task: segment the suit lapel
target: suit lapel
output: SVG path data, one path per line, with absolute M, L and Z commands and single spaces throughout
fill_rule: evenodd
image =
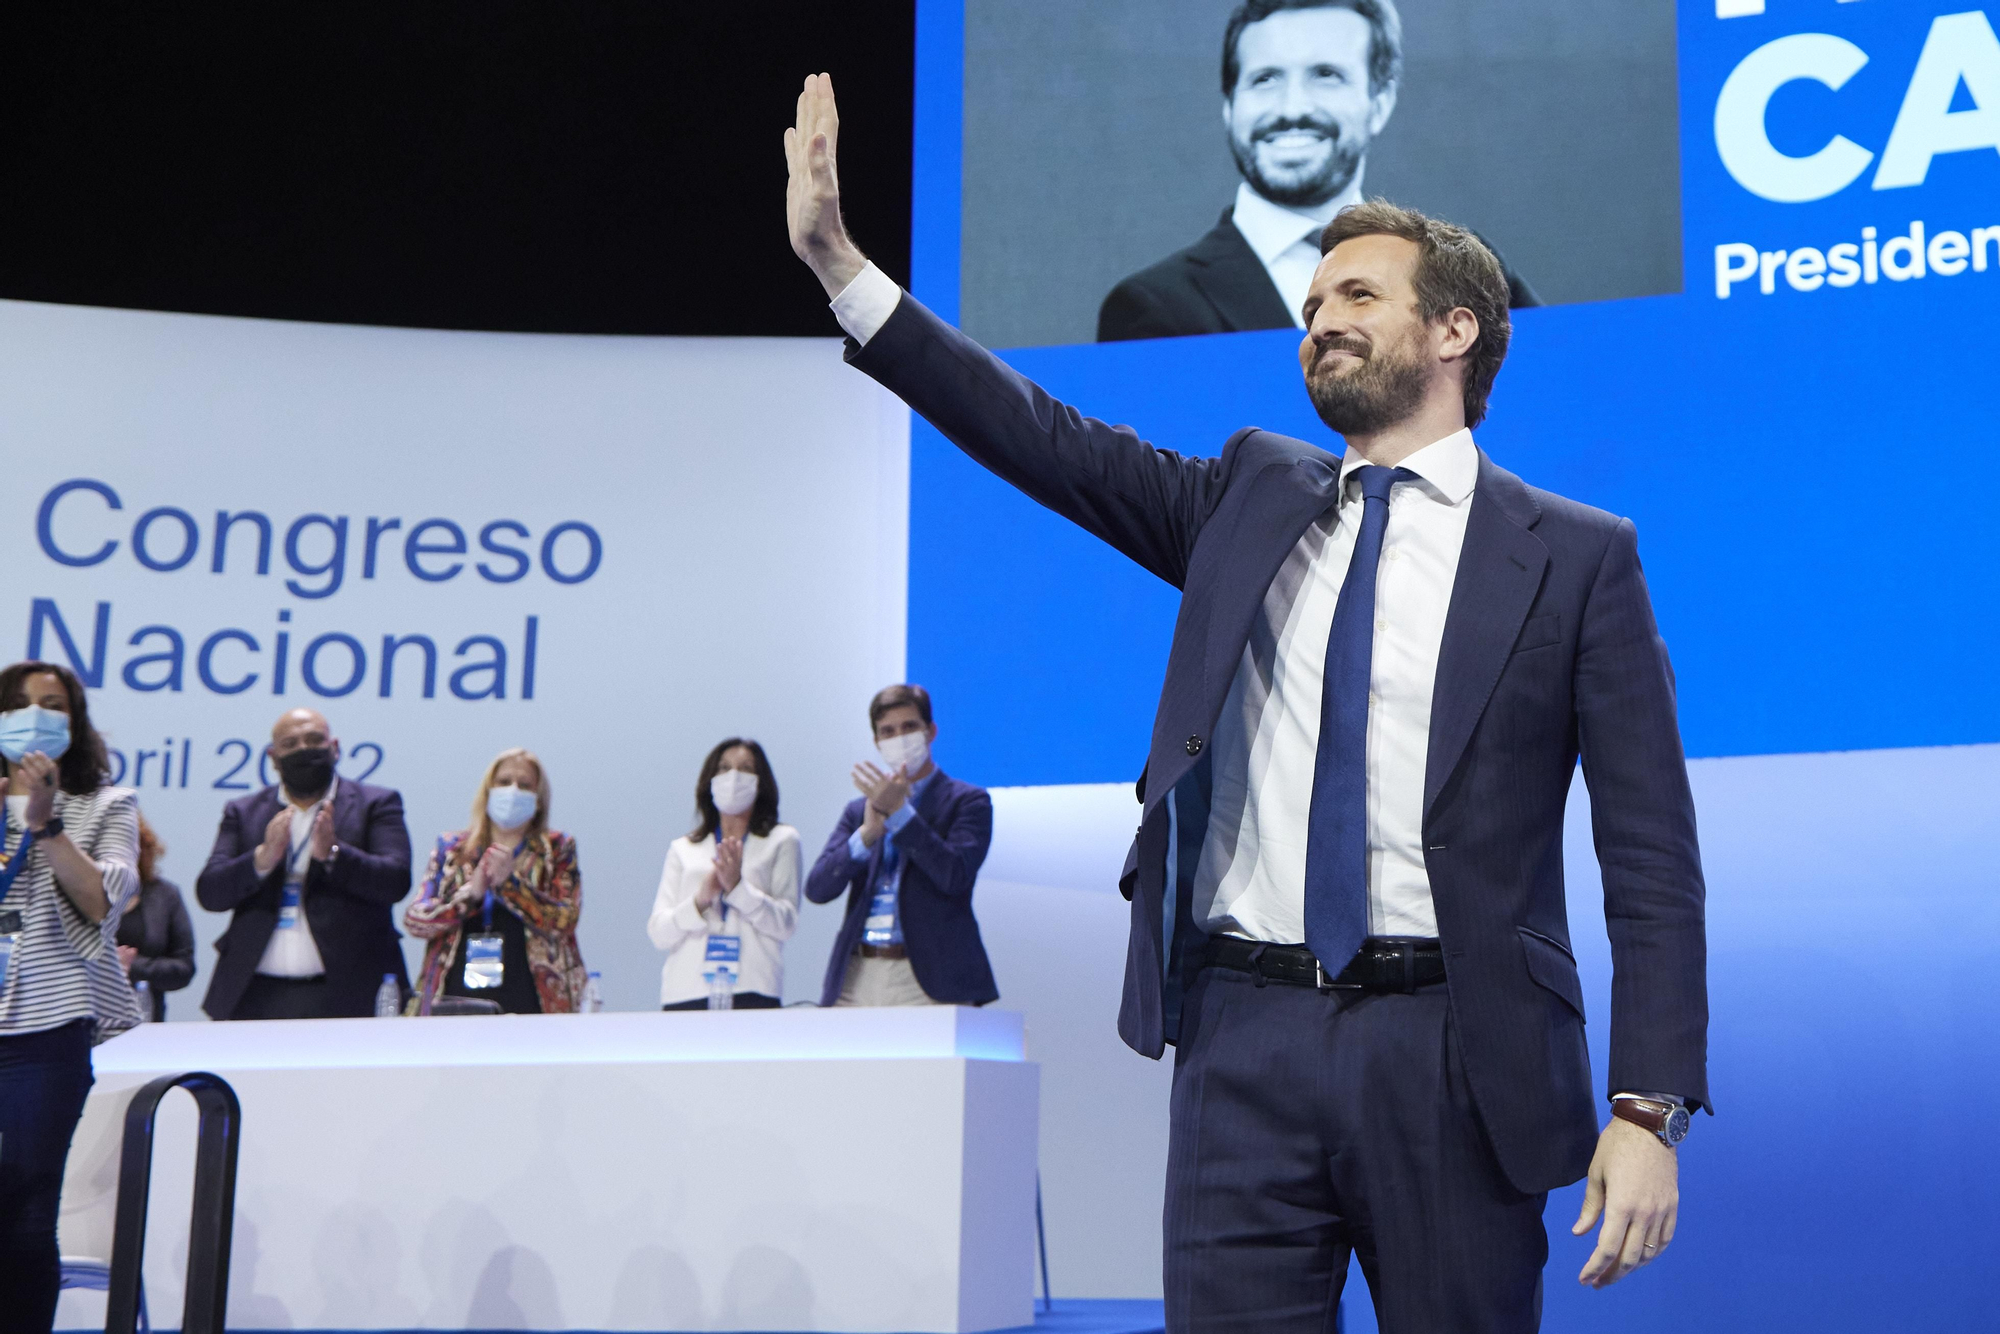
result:
M 1477 483 L 1445 625 L 1435 682 L 1425 781 L 1424 812 L 1426 816 L 1460 759 L 1484 711 L 1541 586 L 1548 561 L 1547 547 L 1530 531 L 1540 518 L 1540 508 L 1518 478 L 1495 465 L 1481 450 Z
M 333 817 L 336 840 L 344 843 L 357 841 L 362 831 L 359 821 L 360 791 L 358 785 L 347 781 L 341 781 L 336 788 L 333 805 Z
M 950 781 L 941 769 L 935 769 L 917 804 L 916 813 L 935 829 L 938 824 L 938 816 L 943 805 L 946 785 Z
M 1191 280 L 1220 313 L 1226 330 L 1252 330 L 1292 327 L 1296 324 L 1263 264 L 1226 212 L 1220 224 L 1187 251 Z
M 1250 488 L 1228 531 L 1219 535 L 1226 555 L 1206 598 L 1210 613 L 1202 699 L 1212 715 L 1230 686 L 1256 616 L 1261 615 L 1265 594 L 1282 564 L 1308 526 L 1336 500 L 1339 460 L 1315 449 L 1290 463 L 1269 465 Z M 1186 769 L 1182 764 L 1161 779 L 1160 792 L 1166 792 Z

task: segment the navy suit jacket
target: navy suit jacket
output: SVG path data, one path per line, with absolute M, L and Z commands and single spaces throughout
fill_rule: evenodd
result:
M 903 864 L 898 897 L 905 947 L 918 981 L 931 999 L 946 1004 L 984 1005 L 999 996 L 971 903 L 976 877 L 991 845 L 992 805 L 986 790 L 949 778 L 940 769 L 917 797 L 913 817 L 892 838 Z M 850 955 L 860 942 L 886 840 L 878 841 L 865 861 L 855 862 L 847 844 L 864 819 L 864 799 L 850 802 L 806 880 L 805 893 L 811 902 L 824 903 L 848 893 L 845 917 L 827 968 L 821 1004 L 830 1007 L 839 999 Z
M 407 973 L 390 909 L 409 892 L 412 881 L 412 856 L 399 793 L 342 779 L 334 793 L 334 834 L 339 850 L 330 867 L 309 861 L 302 906 L 326 970 L 329 1014 L 334 1017 L 367 1017 L 384 974 L 393 974 L 406 992 Z M 252 860 L 269 822 L 284 803 L 280 788 L 273 786 L 227 804 L 210 858 L 197 881 L 197 899 L 207 911 L 232 913 L 232 922 L 215 944 L 220 956 L 202 1007 L 214 1020 L 232 1019 L 276 927 L 286 874 L 282 863 L 260 880 Z
M 1424 793 L 1424 842 L 1457 1039 L 1475 1099 L 1503 1169 L 1521 1191 L 1551 1190 L 1586 1173 L 1598 1130 L 1584 1037 L 1583 997 L 1568 937 L 1563 881 L 1563 815 L 1579 756 L 1589 788 L 1614 966 L 1609 1075 L 1610 1089 L 1664 1092 L 1707 1106 L 1704 885 L 1667 653 L 1655 625 L 1630 522 L 1529 486 L 1482 455 L 1437 668 Z M 1176 1035 L 1179 995 L 1205 939 L 1188 915 L 1188 883 L 1167 884 L 1168 842 L 1178 841 L 1177 866 L 1191 876 L 1206 827 L 1208 744 L 1269 583 L 1309 523 L 1335 503 L 1339 458 L 1313 445 L 1249 427 L 1236 432 L 1216 459 L 1180 457 L 1059 403 L 905 295 L 884 328 L 847 356 L 999 476 L 1184 591 L 1141 785 L 1142 818 L 1120 885 L 1133 904 L 1119 1033 L 1137 1051 L 1156 1058 Z

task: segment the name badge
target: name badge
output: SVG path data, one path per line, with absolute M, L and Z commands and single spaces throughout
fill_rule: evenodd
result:
M 290 930 L 298 929 L 301 924 L 301 886 L 289 883 L 284 886 L 278 918 L 277 929 Z
M 895 944 L 896 909 L 896 895 L 894 890 L 885 885 L 876 889 L 872 898 L 869 913 L 864 923 L 864 942 L 872 947 Z
M 707 937 L 704 959 L 706 966 L 703 978 L 713 981 L 718 974 L 726 974 L 732 978 L 740 975 L 741 936 L 712 934 Z
M 17 910 L 0 910 L 0 990 L 4 990 L 11 965 L 11 958 L 20 937 L 23 921 L 21 912 Z
M 504 975 L 504 965 L 502 957 L 503 937 L 498 933 L 480 933 L 466 936 L 466 960 L 464 972 L 465 985 L 470 989 L 492 989 L 500 986 Z

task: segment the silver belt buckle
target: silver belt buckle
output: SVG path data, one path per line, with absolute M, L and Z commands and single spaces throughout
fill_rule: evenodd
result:
M 1359 990 L 1363 989 L 1360 983 L 1339 983 L 1327 974 L 1322 961 L 1315 955 L 1315 987 L 1322 994 L 1335 990 Z

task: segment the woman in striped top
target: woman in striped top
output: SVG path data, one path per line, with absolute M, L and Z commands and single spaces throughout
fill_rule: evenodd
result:
M 0 849 L 0 1063 L 0 1292 L 6 1295 L 9 1328 L 46 1330 L 53 1324 L 59 1275 L 56 1225 L 66 1156 L 91 1083 L 90 1047 L 140 1021 L 137 1006 L 116 955 L 115 938 L 122 908 L 136 885 L 137 813 L 134 793 L 106 784 L 107 752 L 90 722 L 83 685 L 61 666 L 31 660 L 0 670 L 0 788 L 5 794 L 5 830 Z

